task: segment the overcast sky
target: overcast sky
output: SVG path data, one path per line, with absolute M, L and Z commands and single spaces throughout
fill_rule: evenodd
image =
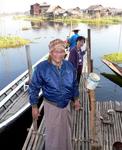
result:
M 38 2 L 36 3 L 41 3 L 45 2 L 52 5 L 57 5 L 57 4 L 59 5 L 63 8 L 67 9 L 68 8 L 73 8 L 78 6 L 79 7 L 82 9 L 89 7 L 91 5 L 101 4 L 105 7 L 111 7 L 118 8 L 122 8 L 122 1 L 120 0 L 0 0 L 0 12 L 11 12 L 22 11 L 26 11 L 30 9 L 30 5 L 35 3 Z

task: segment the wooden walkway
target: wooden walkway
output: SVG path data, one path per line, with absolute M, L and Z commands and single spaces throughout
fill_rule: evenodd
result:
M 73 150 L 91 150 L 90 137 L 90 117 L 89 119 L 90 114 L 89 105 L 89 101 L 88 94 L 85 87 L 85 79 L 84 81 L 85 76 L 86 75 L 84 75 L 81 82 L 82 82 L 80 89 L 80 93 L 81 109 L 79 111 L 75 111 L 73 107 L 72 107 L 71 111 L 72 110 L 73 125 L 72 132 L 72 140 Z M 37 132 L 33 131 L 33 124 L 32 124 L 25 142 L 23 147 L 22 150 L 44 150 L 44 137 L 46 136 L 44 132 L 45 130 L 44 124 L 44 120 L 43 118 Z M 41 111 L 43 107 L 43 103 L 40 108 L 40 112 Z
M 97 138 L 99 141 L 100 146 L 101 144 L 101 150 L 113 150 L 113 144 L 116 142 L 122 142 L 122 102 L 114 101 L 99 101 L 101 102 L 96 102 L 96 128 Z

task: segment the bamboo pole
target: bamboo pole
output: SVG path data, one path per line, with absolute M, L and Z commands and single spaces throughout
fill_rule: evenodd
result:
M 26 51 L 26 55 L 28 68 L 29 76 L 29 83 L 31 81 L 32 73 L 32 65 L 30 53 L 30 46 L 28 45 L 25 46 Z
M 85 121 L 84 116 L 85 114 L 85 110 L 84 107 L 85 109 L 84 104 L 84 92 L 82 92 L 82 105 L 83 109 L 82 114 L 82 122 L 83 120 L 82 125 L 82 135 L 81 133 L 82 140 L 82 145 L 81 146 L 83 150 L 85 150 L 85 145 L 84 143 L 85 137 L 84 138 L 85 134 L 84 136 L 85 130 Z M 82 88 L 83 88 L 83 87 L 82 86 Z
M 91 127 L 90 131 L 91 137 L 92 139 L 96 139 L 96 130 L 95 127 L 96 129 L 95 121 L 96 123 L 95 119 L 96 113 L 95 114 L 96 110 L 96 104 L 95 95 L 95 91 L 93 90 L 89 90 L 88 93 L 89 93 L 90 107 L 91 111 L 90 109 L 90 129 Z M 88 33 L 87 44 L 87 55 L 88 69 L 88 74 L 93 71 L 93 60 L 91 58 L 91 33 L 90 29 L 88 29 Z
M 22 150 L 30 150 L 31 149 L 36 137 L 37 131 L 34 130 L 34 129 L 33 122 L 30 129 L 27 129 L 29 132 L 26 139 L 24 144 Z M 39 109 L 39 112 L 41 112 L 44 104 L 42 103 Z M 35 124 L 36 129 L 37 128 L 37 124 Z M 36 123 L 37 123 L 37 122 L 36 121 Z
M 41 135 L 42 137 L 42 139 L 45 135 L 42 131 L 44 124 L 44 116 L 39 127 L 38 132 L 35 139 L 33 146 L 33 148 L 31 149 L 36 150 L 38 141 Z M 41 142 L 40 145 L 42 144 Z
M 86 46 L 87 52 L 87 57 L 88 69 L 88 73 L 92 72 L 91 71 L 91 31 L 92 30 L 88 29 L 88 32 L 87 37 L 88 35 L 87 40 Z

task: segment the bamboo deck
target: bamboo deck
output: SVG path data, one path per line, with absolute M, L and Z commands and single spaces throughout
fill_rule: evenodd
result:
M 99 141 L 101 146 L 101 150 L 113 150 L 113 144 L 116 142 L 122 142 L 122 102 L 114 101 L 102 101 L 100 102 L 96 102 L 96 128 L 97 138 Z

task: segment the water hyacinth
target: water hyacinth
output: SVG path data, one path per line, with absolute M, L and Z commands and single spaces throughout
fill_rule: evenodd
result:
M 14 48 L 23 46 L 28 44 L 32 41 L 26 39 L 20 38 L 22 37 L 14 36 L 0 36 L 0 48 Z
M 119 53 L 114 53 L 106 55 L 103 56 L 103 58 L 109 61 L 117 63 L 122 63 L 122 52 L 117 52 Z
M 25 30 L 30 30 L 30 28 L 28 27 L 22 27 L 23 32 Z

